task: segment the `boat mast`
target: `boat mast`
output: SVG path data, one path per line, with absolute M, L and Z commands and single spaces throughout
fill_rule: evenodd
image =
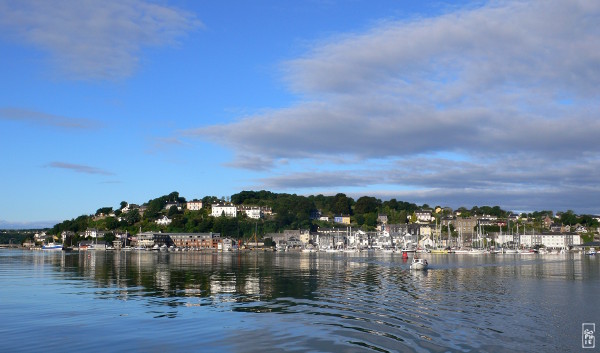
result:
M 257 247 L 257 222 L 255 222 L 255 230 L 254 237 L 255 243 L 254 241 L 255 245 L 254 243 L 255 247 L 255 251 Z

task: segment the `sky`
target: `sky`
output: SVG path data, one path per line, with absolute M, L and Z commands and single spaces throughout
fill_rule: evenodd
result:
M 355 198 L 365 195 L 449 207 L 496 205 L 511 211 L 551 210 L 600 215 L 600 1 L 458 1 L 268 0 L 231 1 L 57 0 L 0 0 L 0 139 L 2 175 L 0 186 L 0 226 L 52 225 L 107 206 L 117 208 L 121 201 L 140 204 L 175 191 L 189 200 L 206 196 L 226 197 L 243 190 L 266 190 L 307 195 L 344 193 Z

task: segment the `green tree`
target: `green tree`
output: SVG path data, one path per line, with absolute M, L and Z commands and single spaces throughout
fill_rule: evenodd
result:
M 415 223 L 417 222 L 417 218 L 416 213 L 413 212 L 410 218 L 410 223 Z
M 118 228 L 119 227 L 119 223 L 118 220 L 114 217 L 107 217 L 105 220 L 105 225 L 106 229 L 110 230 L 114 230 Z
M 407 223 L 407 219 L 408 215 L 406 210 L 401 210 L 399 213 L 399 223 L 401 224 L 405 224 Z
M 365 223 L 364 224 L 371 228 L 375 228 L 377 224 L 377 214 L 375 213 L 368 213 L 364 215 L 365 219 Z
M 353 200 L 342 193 L 339 193 L 334 197 L 332 210 L 335 214 L 340 215 L 350 215 L 352 211 L 351 210 Z
M 105 241 L 107 245 L 112 245 L 113 241 L 116 239 L 115 235 L 111 232 L 107 232 L 109 233 L 105 233 L 104 237 L 104 241 Z
M 130 225 L 132 225 L 140 221 L 141 219 L 141 217 L 139 211 L 136 209 L 129 211 L 126 215 L 125 219 L 127 224 Z
M 561 214 L 560 219 L 563 224 L 568 225 L 574 225 L 578 223 L 577 217 L 573 211 L 572 210 L 568 210 L 568 211 Z
M 113 209 L 111 208 L 113 207 L 102 207 L 97 210 L 96 213 L 97 216 L 101 214 L 107 215 L 111 213 Z
M 392 198 L 392 199 L 388 201 L 383 203 L 383 205 L 389 207 L 390 210 L 398 210 L 399 205 L 397 200 L 394 198 Z
M 180 213 L 180 212 L 177 206 L 171 206 L 168 211 L 167 217 L 171 218 Z
M 381 200 L 374 198 L 376 197 L 363 196 L 358 199 L 354 205 L 354 213 L 357 214 L 376 213 L 381 205 Z
M 360 213 L 361 214 L 355 214 L 354 217 L 354 221 L 356 224 L 360 226 L 364 224 L 365 222 L 365 218 L 364 214 Z

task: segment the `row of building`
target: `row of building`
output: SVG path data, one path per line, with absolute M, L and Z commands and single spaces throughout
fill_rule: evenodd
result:
M 454 238 L 449 239 L 434 233 L 420 234 L 421 230 L 428 229 L 416 224 L 405 224 L 403 225 L 391 225 L 387 231 L 381 231 L 365 232 L 361 230 L 342 229 L 340 228 L 324 229 L 314 232 L 302 231 L 298 230 L 265 235 L 274 241 L 278 248 L 292 249 L 310 246 L 321 250 L 347 248 L 363 249 L 367 248 L 374 249 L 427 249 L 451 247 L 456 248 L 469 248 L 474 245 L 480 247 L 493 245 L 497 248 L 529 248 L 544 247 L 552 249 L 568 249 L 583 245 L 580 233 L 545 233 L 523 234 L 493 234 L 471 239 L 467 242 Z
M 263 238 L 269 238 L 281 249 L 301 249 L 309 246 L 320 249 L 332 249 L 349 248 L 398 249 L 410 247 L 426 248 L 449 247 L 469 247 L 475 242 L 497 245 L 495 247 L 526 248 L 542 247 L 561 249 L 582 245 L 581 235 L 575 232 L 561 233 L 501 234 L 497 233 L 484 235 L 465 241 L 459 238 L 448 239 L 446 235 L 442 236 L 428 225 L 418 224 L 394 224 L 386 226 L 384 230 L 368 232 L 360 230 L 354 230 L 350 227 L 342 228 L 319 228 L 315 233 L 307 230 L 287 230 L 282 233 L 268 233 Z M 237 241 L 227 238 L 222 238 L 219 233 L 178 233 L 145 232 L 135 235 L 120 233 L 115 234 L 117 247 L 126 245 L 134 247 L 151 248 L 159 246 L 199 249 L 228 250 L 243 245 Z M 89 243 L 98 243 L 97 239 L 104 237 L 104 232 L 91 228 L 83 232 Z M 49 235 L 44 232 L 35 233 L 35 241 L 42 242 L 48 240 Z M 66 237 L 74 233 L 65 231 L 61 234 L 64 243 Z

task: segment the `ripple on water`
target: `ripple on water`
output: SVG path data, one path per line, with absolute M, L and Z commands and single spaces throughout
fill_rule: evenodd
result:
M 580 347 L 580 321 L 600 317 L 597 307 L 583 307 L 577 303 L 593 301 L 599 289 L 598 260 L 572 257 L 546 259 L 535 257 L 521 258 L 513 256 L 429 256 L 431 270 L 423 272 L 408 271 L 408 264 L 398 256 L 303 254 L 173 254 L 137 253 L 45 254 L 30 252 L 12 252 L 8 255 L 0 252 L 0 310 L 3 314 L 0 331 L 7 334 L 2 347 L 9 350 L 58 351 L 68 340 L 73 351 L 98 350 L 107 345 L 123 350 L 144 351 L 162 350 L 175 351 L 207 350 L 255 352 L 264 351 L 364 351 L 387 352 L 407 351 L 428 352 L 463 351 L 574 351 Z M 117 328 L 110 335 L 90 336 L 89 332 L 102 332 L 106 327 Z M 39 334 L 26 340 L 23 331 Z

